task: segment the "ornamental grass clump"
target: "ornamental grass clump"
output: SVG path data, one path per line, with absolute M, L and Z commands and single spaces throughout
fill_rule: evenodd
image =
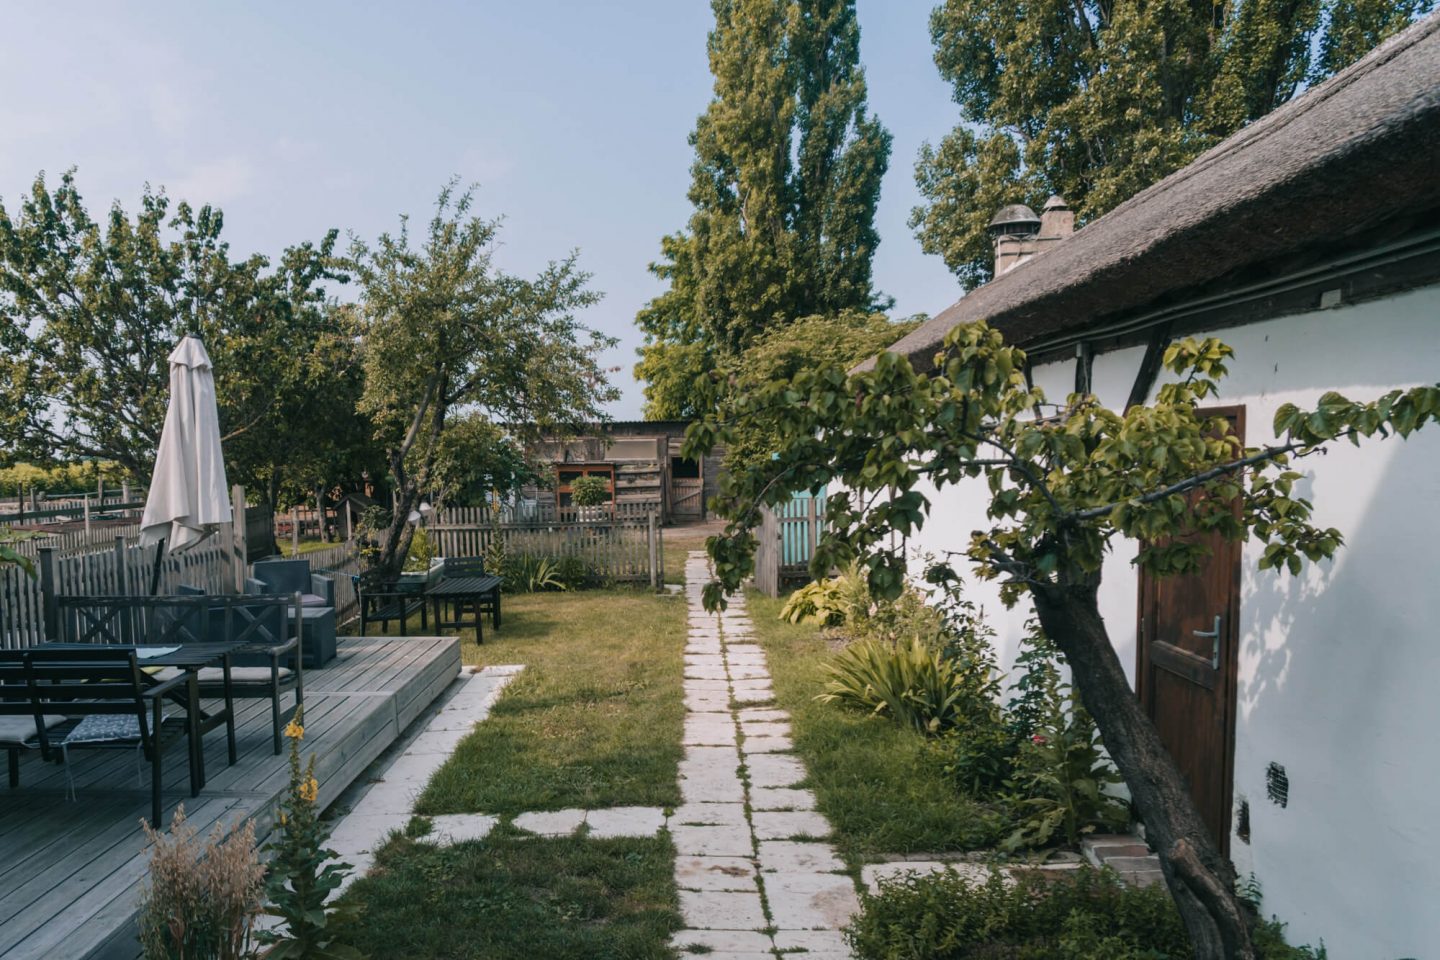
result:
M 142 819 L 142 826 L 151 845 L 148 879 L 141 896 L 138 924 L 144 960 L 238 960 L 249 956 L 253 924 L 261 908 L 264 870 L 258 859 L 253 821 L 247 821 L 226 838 L 226 831 L 217 822 L 205 843 L 198 843 L 198 832 L 186 821 L 182 804 L 174 813 L 168 833 L 159 833 Z
M 353 925 L 354 916 L 346 906 L 327 906 L 327 900 L 342 884 L 353 865 L 337 861 L 338 853 L 325 847 L 329 832 L 318 818 L 318 781 L 314 773 L 315 755 L 302 765 L 299 746 L 304 735 L 301 707 L 284 732 L 290 741 L 290 788 L 280 807 L 276 828 L 264 850 L 272 855 L 265 887 L 267 901 L 264 913 L 281 921 L 277 930 L 261 930 L 257 937 L 268 949 L 260 955 L 267 960 L 363 960 L 363 953 L 342 942 L 346 927 Z

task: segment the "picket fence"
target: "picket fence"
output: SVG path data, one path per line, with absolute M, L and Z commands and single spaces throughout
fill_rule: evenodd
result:
M 52 584 L 56 596 L 114 596 L 150 594 L 156 550 L 117 540 L 109 550 L 98 550 L 67 556 L 46 552 L 36 559 L 37 571 L 33 577 L 18 567 L 0 567 L 0 649 L 15 649 L 34 645 L 46 640 L 45 613 L 46 582 Z M 171 594 L 182 584 L 199 587 L 209 593 L 228 593 L 234 580 L 223 545 L 214 539 L 190 551 L 176 555 L 168 555 L 161 559 L 158 593 Z
M 643 521 L 607 521 L 543 524 L 450 523 L 457 514 L 447 511 L 446 522 L 431 524 L 427 530 L 438 555 L 447 557 L 490 556 L 496 536 L 500 538 L 506 557 L 547 558 L 553 559 L 580 558 L 598 577 L 617 582 L 642 582 L 658 586 L 663 578 L 663 531 L 652 513 Z

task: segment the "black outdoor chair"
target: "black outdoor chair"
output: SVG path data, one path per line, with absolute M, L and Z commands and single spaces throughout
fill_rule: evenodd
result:
M 246 644 L 235 655 L 231 673 L 231 689 L 233 698 L 271 700 L 273 752 L 282 753 L 282 731 L 303 701 L 304 674 L 300 654 L 301 637 L 300 610 L 293 597 L 206 595 L 200 588 L 181 585 L 173 597 L 59 597 L 63 640 L 74 643 L 141 643 L 162 646 L 207 642 L 230 642 Z M 201 696 L 218 698 L 225 696 L 223 668 L 206 666 L 197 672 Z M 182 672 L 170 667 L 157 674 L 157 679 L 168 680 Z M 283 696 L 294 691 L 294 703 L 283 708 Z
M 0 747 L 8 752 L 9 787 L 18 787 L 20 782 L 20 757 L 22 750 L 39 749 L 44 760 L 50 760 L 49 733 L 67 722 L 66 717 L 40 714 L 30 696 L 25 663 L 26 650 L 0 650 Z
M 368 578 L 362 575 L 352 576 L 358 597 L 360 614 L 360 635 L 365 637 L 368 623 L 380 623 L 382 628 L 392 620 L 398 620 L 400 625 L 400 636 L 407 636 L 407 618 L 418 610 L 421 615 L 422 629 L 428 629 L 428 615 L 423 583 L 392 579 Z
M 164 717 L 165 696 L 183 687 L 189 681 L 184 675 L 162 680 L 145 676 L 132 649 L 109 649 L 97 644 L 93 650 L 35 648 L 24 652 L 28 695 L 35 715 L 61 715 L 84 718 L 58 742 L 69 778 L 68 752 L 70 748 L 109 748 L 138 749 L 151 764 L 152 825 L 160 826 L 164 751 L 169 745 L 189 737 L 192 717 Z M 194 752 L 202 746 L 192 739 L 189 744 L 191 796 L 198 796 L 199 788 Z

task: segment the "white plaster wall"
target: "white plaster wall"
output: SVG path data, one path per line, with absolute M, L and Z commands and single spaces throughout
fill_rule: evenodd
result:
M 1292 942 L 1326 943 L 1333 958 L 1440 957 L 1440 621 L 1440 425 L 1410 437 L 1337 445 L 1326 455 L 1302 459 L 1303 493 L 1315 502 L 1315 523 L 1340 528 L 1347 541 L 1336 559 L 1294 577 L 1257 570 L 1260 547 L 1247 544 L 1242 584 L 1235 776 L 1236 801 L 1250 801 L 1252 843 L 1232 838 L 1231 853 L 1242 876 L 1252 872 L 1261 884 L 1264 911 L 1288 922 Z M 1285 401 L 1308 407 L 1331 388 L 1355 399 L 1369 399 L 1389 389 L 1440 381 L 1440 289 L 1432 288 L 1380 301 L 1218 331 L 1237 352 L 1217 403 L 1246 405 L 1248 444 L 1268 443 L 1275 409 Z M 1119 544 L 1105 566 L 1101 606 L 1115 646 L 1134 683 L 1136 599 L 1133 544 Z M 946 490 L 914 543 L 918 550 L 962 549 L 972 530 L 985 526 L 983 482 Z M 1123 405 L 1141 357 L 1137 348 L 1095 358 L 1095 392 L 1111 407 Z M 1002 665 L 1011 663 L 1026 611 L 1003 612 L 993 586 L 976 582 L 970 589 L 998 629 Z M 1037 370 L 1035 381 L 1057 400 L 1073 387 L 1074 362 L 1068 361 Z M 1265 770 L 1272 761 L 1285 766 L 1290 798 L 1284 809 L 1266 798 Z

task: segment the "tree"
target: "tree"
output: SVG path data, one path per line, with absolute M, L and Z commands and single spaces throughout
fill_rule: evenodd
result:
M 289 438 L 278 399 L 291 396 L 326 320 L 324 280 L 345 280 L 332 269 L 333 230 L 317 246 L 307 243 L 286 249 L 274 269 L 262 255 L 233 262 L 222 236 L 223 213 L 208 205 L 196 209 L 182 201 L 172 210 L 166 194 L 146 189 L 134 219 L 115 203 L 103 225 L 89 218 L 71 170 L 52 193 L 40 175 L 15 218 L 0 204 L 0 411 L 0 441 L 39 459 L 112 459 L 138 478 L 150 476 L 167 405 L 169 382 L 168 356 L 178 339 L 188 333 L 200 334 L 214 362 L 218 405 L 225 441 L 253 433 L 260 447 L 273 450 Z
M 884 314 L 849 311 L 833 317 L 813 316 L 799 319 L 788 325 L 774 328 L 760 335 L 748 349 L 721 371 L 721 377 L 733 390 L 752 391 L 769 382 L 789 380 L 806 367 L 816 364 L 833 364 L 850 367 L 876 355 L 918 326 L 925 318 L 912 318 L 892 323 Z M 771 432 L 761 429 L 748 430 L 738 423 L 726 451 L 727 470 L 748 469 L 770 456 L 777 440 Z
M 980 577 L 1001 580 L 1001 596 L 1011 605 L 1028 595 L 1045 632 L 1071 666 L 1075 686 L 1127 785 L 1199 957 L 1251 957 L 1249 917 L 1235 896 L 1233 865 L 1220 855 L 1155 728 L 1130 689 L 1097 605 L 1102 559 L 1120 537 L 1143 542 L 1135 562 L 1159 576 L 1195 571 L 1205 556 L 1194 536 L 1214 532 L 1229 540 L 1255 539 L 1264 544 L 1261 567 L 1297 573 L 1305 562 L 1331 557 L 1344 541 L 1340 532 L 1311 525 L 1311 504 L 1295 494 L 1295 462 L 1337 441 L 1409 433 L 1440 416 L 1440 385 L 1396 391 L 1364 404 L 1327 392 L 1313 412 L 1283 405 L 1275 417 L 1277 444 L 1245 449 L 1224 420 L 1204 417 L 1196 405 L 1215 394 L 1232 350 L 1214 339 L 1172 343 L 1163 360 L 1177 380 L 1160 387 L 1156 403 L 1113 413 L 1089 395 L 1076 394 L 1057 407 L 1024 383 L 1024 355 L 981 322 L 951 332 L 932 376 L 917 374 L 906 358 L 886 352 L 869 371 L 848 375 L 843 364 L 818 367 L 731 398 L 722 414 L 690 428 L 685 455 L 698 456 L 744 421 L 762 423 L 780 438 L 775 458 L 722 480 L 721 500 L 731 523 L 709 545 L 717 580 L 704 587 L 706 606 L 715 607 L 752 572 L 758 507 L 782 503 L 795 491 L 837 482 L 826 503 L 826 530 L 810 568 L 818 574 L 860 558 L 876 596 L 898 597 L 907 576 L 902 537 L 922 527 L 931 503 L 916 487 L 925 478 L 939 488 L 983 477 L 990 487 L 989 529 L 976 531 L 963 551 Z
M 990 278 L 992 254 L 985 226 L 1000 206 L 1023 201 L 1038 210 L 1050 193 L 1064 196 L 1083 224 L 1188 163 L 1218 141 L 1292 98 L 1300 89 L 1343 68 L 1432 6 L 1432 0 L 1248 0 L 1220 5 L 1097 0 L 1043 0 L 1020 9 L 1007 0 L 945 0 L 930 17 L 936 63 L 960 108 L 961 123 L 936 146 L 924 145 L 916 163 L 916 181 L 927 202 L 913 210 L 911 221 L 926 252 L 940 255 L 967 288 Z
M 525 485 L 543 482 L 536 465 L 523 446 L 498 425 L 481 414 L 472 413 L 453 418 L 442 434 L 432 474 L 433 505 L 438 509 L 441 503 L 452 502 L 466 506 L 484 505 L 491 493 L 503 496 L 513 493 Z
M 414 529 L 407 519 L 425 493 L 443 479 L 435 470 L 454 414 L 463 411 L 502 425 L 520 441 L 537 440 L 542 432 L 578 432 L 584 423 L 602 418 L 601 405 L 619 395 L 608 383 L 597 355 L 616 342 L 580 324 L 573 313 L 598 301 L 600 295 L 586 288 L 590 276 L 578 269 L 575 255 L 551 264 L 531 281 L 499 271 L 491 259 L 499 222 L 470 216 L 474 192 L 456 193 L 453 182 L 442 190 L 420 246 L 412 247 L 407 218 L 396 235 L 382 234 L 373 249 L 357 239 L 349 259 L 361 286 L 364 387 L 359 408 L 372 419 L 376 438 L 384 448 L 395 508 L 373 569 L 382 574 L 398 573 Z
M 695 209 L 686 230 L 662 239 L 662 260 L 650 269 L 670 287 L 638 313 L 637 322 L 647 337 L 635 375 L 646 381 L 647 417 L 677 418 L 695 415 L 692 387 L 697 377 L 742 351 L 762 331 L 807 315 L 889 308 L 872 287 L 871 262 L 878 240 L 873 217 L 890 150 L 890 136 L 867 109 L 865 76 L 859 64 L 859 31 L 853 0 L 712 0 L 716 24 L 708 38 L 714 97 L 689 140 L 696 151 L 689 197 Z
M 269 430 L 250 430 L 232 436 L 224 446 L 232 478 L 257 492 L 266 503 L 276 507 L 310 501 L 320 505 L 335 487 L 356 482 L 363 474 L 382 475 L 385 461 L 369 418 L 358 410 L 364 382 L 358 311 L 354 304 L 326 304 L 309 334 L 313 342 L 291 359 L 286 386 L 271 398 L 271 415 L 284 431 L 280 438 Z

